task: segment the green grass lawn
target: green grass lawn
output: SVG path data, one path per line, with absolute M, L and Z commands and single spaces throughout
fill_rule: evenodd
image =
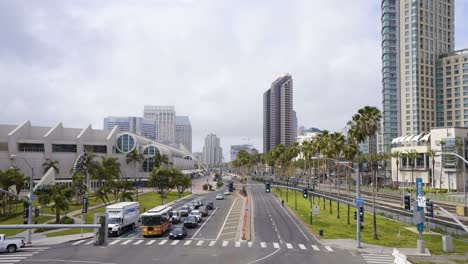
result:
M 0 223 L 5 225 L 12 224 L 23 224 L 23 217 L 22 213 L 17 215 L 16 216 L 3 221 Z M 24 229 L 0 229 L 0 233 L 9 236 L 13 236 L 22 232 L 26 230 Z M 39 217 L 38 216 L 37 222 L 40 223 L 44 223 L 54 218 L 51 216 L 44 216 L 43 218 Z M 35 220 L 33 217 L 33 221 Z
M 146 193 L 139 196 L 140 209 L 140 213 L 143 213 L 148 210 L 161 204 L 161 198 L 159 194 L 155 192 L 149 192 L 151 193 Z M 63 230 L 46 234 L 46 236 L 51 237 L 66 235 L 75 234 L 79 234 L 81 229 L 69 229 L 67 230 Z M 99 213 L 105 213 L 105 207 L 101 207 L 103 208 L 99 208 L 92 210 L 88 211 L 88 214 L 86 214 L 85 221 L 87 223 L 94 223 L 94 214 Z M 172 192 L 167 194 L 165 201 L 166 204 L 179 198 L 178 192 Z M 93 229 L 84 229 L 84 232 L 93 232 Z M 183 197 L 191 194 L 187 192 L 180 196 Z
M 418 234 L 408 231 L 403 227 L 411 227 L 405 224 L 382 217 L 377 214 L 377 229 L 379 240 L 373 240 L 373 232 L 372 215 L 366 212 L 364 218 L 363 224 L 364 228 L 361 233 L 361 241 L 365 243 L 390 247 L 407 248 L 416 248 L 416 242 L 418 238 Z M 347 205 L 340 204 L 340 219 L 337 219 L 337 204 L 333 202 L 333 214 L 329 214 L 329 200 L 326 201 L 326 210 L 323 210 L 323 199 L 320 199 L 320 211 L 318 216 L 313 216 L 313 224 L 309 225 L 317 235 L 319 230 L 323 230 L 324 234 L 323 239 L 356 239 L 356 223 L 354 219 L 354 213 L 355 209 L 351 207 L 350 212 L 350 225 L 347 224 Z M 297 192 L 297 214 L 304 222 L 309 223 L 310 214 L 309 210 L 310 206 L 309 200 L 302 197 L 302 192 Z M 442 250 L 442 237 L 439 235 L 424 235 L 425 246 L 430 250 L 432 254 L 445 254 Z M 289 191 L 289 202 L 286 202 L 286 193 L 283 189 L 282 194 L 277 188 L 273 188 L 274 192 L 287 203 L 288 207 L 294 210 L 295 206 L 294 192 Z M 454 238 L 453 240 L 455 253 L 468 253 L 468 243 Z M 317 198 L 314 198 L 314 205 L 317 205 Z
M 99 204 L 103 204 L 102 200 L 95 198 L 97 197 L 93 194 L 92 193 L 89 197 L 88 204 L 90 207 Z M 67 212 L 61 212 L 61 216 L 69 212 L 71 212 L 82 209 L 82 205 L 73 205 L 76 199 L 72 199 L 72 203 L 70 204 L 69 209 Z M 51 205 L 46 205 L 43 210 L 41 208 L 41 213 L 48 214 L 55 214 L 51 207 Z M 114 195 L 110 193 L 109 198 L 111 202 L 114 202 Z M 35 206 L 40 206 L 40 204 L 36 201 L 32 204 Z M 22 203 L 21 206 L 22 208 Z

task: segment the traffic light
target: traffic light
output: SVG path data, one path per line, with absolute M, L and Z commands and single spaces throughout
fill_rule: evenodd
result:
M 306 187 L 303 191 L 303 198 L 307 199 L 309 197 L 308 190 Z
M 39 217 L 39 211 L 40 213 L 39 208 L 40 207 L 35 207 L 34 214 L 35 217 Z
M 270 193 L 271 189 L 270 187 L 270 183 L 266 183 L 265 187 L 265 191 L 266 193 Z
M 85 196 L 83 199 L 83 208 L 82 213 L 87 213 L 88 209 L 88 200 Z
M 359 217 L 361 222 L 364 222 L 364 207 L 360 207 L 359 210 Z
M 404 200 L 405 210 L 410 211 L 411 211 L 411 196 L 409 194 L 405 194 L 404 196 Z
M 426 202 L 426 206 L 427 216 L 433 218 L 434 216 L 434 206 L 433 202 L 428 199 Z
M 354 215 L 354 220 L 357 220 L 357 212 L 355 210 Z
M 29 216 L 29 211 L 28 207 L 25 207 L 23 210 L 23 218 L 28 218 Z

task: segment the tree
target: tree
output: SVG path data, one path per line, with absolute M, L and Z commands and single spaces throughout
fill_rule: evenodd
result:
M 414 173 L 415 161 L 416 159 L 419 155 L 416 151 L 412 150 L 409 151 L 403 154 L 405 158 L 407 158 L 411 167 L 411 188 L 413 189 L 415 186 L 414 177 Z
M 235 164 L 235 165 L 241 169 L 241 172 L 242 182 L 245 183 L 245 178 L 246 174 L 245 169 L 249 167 L 250 163 L 250 155 L 247 151 L 243 150 L 242 150 L 240 151 L 239 151 L 236 157 Z
M 167 165 L 169 164 L 169 160 L 167 156 L 168 155 L 162 154 L 158 153 L 157 152 L 153 158 L 154 162 L 154 168 L 159 168 L 163 166 L 163 165 Z
M 334 133 L 330 135 L 330 151 L 334 159 L 337 160 L 339 159 L 344 147 L 345 141 L 343 134 L 336 132 L 334 132 Z M 341 186 L 341 179 L 338 174 L 337 165 L 335 161 L 335 177 L 338 182 L 338 191 L 337 212 L 337 217 L 339 220 L 340 216 L 340 202 L 339 202 Z
M 70 201 L 73 195 L 73 190 L 65 185 L 52 185 L 47 187 L 50 193 L 50 200 L 53 204 L 51 208 L 55 213 L 56 217 L 56 223 L 60 223 L 60 213 L 61 211 L 65 211 L 65 212 L 69 209 Z
M 396 159 L 396 187 L 398 190 L 399 186 L 399 177 L 398 179 L 399 173 L 399 167 L 400 159 L 402 156 L 403 155 L 402 152 L 398 151 L 396 151 L 392 153 L 391 156 Z
M 59 161 L 55 160 L 47 159 L 46 160 L 42 165 L 43 169 L 43 174 L 44 174 L 51 168 L 53 168 L 57 174 L 58 172 L 59 174 L 59 169 L 58 167 Z
M 0 188 L 5 191 L 9 192 L 10 188 L 14 185 L 15 181 L 14 174 L 13 176 L 12 171 L 15 169 L 12 169 L 11 168 L 3 172 L 3 171 L 0 170 Z M 3 214 L 7 215 L 10 212 L 7 212 L 7 208 L 8 202 L 11 196 L 5 193 L 1 193 L 2 199 L 2 204 Z
M 81 173 L 77 171 L 74 171 L 72 177 L 72 184 L 73 190 L 75 194 L 75 205 L 78 205 L 82 203 L 84 195 L 85 195 L 87 191 L 86 180 L 86 176 Z
M 350 162 L 352 164 L 358 152 L 358 146 L 353 142 L 348 140 L 344 145 L 343 148 L 343 152 L 344 158 Z M 350 192 L 350 182 L 349 178 L 350 178 L 349 174 L 349 170 L 347 170 L 347 195 L 348 199 L 351 199 Z M 348 204 L 347 217 L 347 223 L 350 224 L 350 204 Z M 359 162 L 358 165 L 359 167 Z
M 110 204 L 110 200 L 108 195 L 112 193 L 112 188 L 108 185 L 101 185 L 96 191 L 96 200 L 101 200 L 105 205 Z
M 191 188 L 192 184 L 192 181 L 190 177 L 180 172 L 179 170 L 175 169 L 174 170 L 174 175 L 175 179 L 174 184 L 178 192 L 180 198 L 182 193 L 184 193 L 186 189 Z M 218 182 L 222 182 L 221 177 L 218 180 Z
M 136 165 L 137 163 L 141 163 L 144 159 L 144 155 L 140 153 L 135 149 L 134 150 L 127 154 L 126 157 L 126 164 L 133 163 L 134 168 L 135 172 L 135 180 L 137 176 Z
M 166 193 L 173 189 L 175 186 L 174 181 L 175 175 L 174 170 L 169 168 L 162 167 L 160 168 L 154 168 L 150 174 L 149 185 L 155 188 L 155 189 L 160 195 L 162 200 L 162 204 L 164 204 L 164 200 Z
M 122 202 L 127 201 L 125 200 L 133 201 L 133 196 L 134 192 L 136 189 L 134 186 L 133 182 L 129 181 L 126 179 L 118 179 L 111 182 L 111 185 L 114 190 L 114 192 L 118 194 L 118 195 L 115 200 L 119 200 Z
M 439 191 L 443 190 L 442 189 L 441 187 L 442 183 L 442 170 L 444 166 L 443 157 L 442 155 L 441 158 L 441 164 L 440 168 L 439 183 Z M 447 143 L 443 140 L 440 141 L 441 150 L 442 152 L 444 151 L 444 147 L 446 144 Z
M 429 181 L 432 189 L 436 188 L 435 187 L 434 183 L 435 183 L 434 177 L 435 169 L 435 159 L 437 151 L 433 149 L 431 149 L 425 154 L 431 159 L 432 167 L 431 173 Z

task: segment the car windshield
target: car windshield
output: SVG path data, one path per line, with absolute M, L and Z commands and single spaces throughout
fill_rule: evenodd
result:
M 195 216 L 188 216 L 186 220 L 187 221 L 191 222 L 192 220 L 192 222 L 195 221 L 196 221 L 196 220 Z
M 190 215 L 198 215 L 199 213 L 199 211 L 197 211 L 193 210 L 195 211 L 191 211 Z
M 109 218 L 108 221 L 109 224 L 118 224 L 120 222 L 120 218 Z
M 173 227 L 172 230 L 172 232 L 182 232 L 183 230 L 183 228 L 181 227 Z
M 179 211 L 183 210 L 187 210 L 190 209 L 186 206 L 179 208 Z

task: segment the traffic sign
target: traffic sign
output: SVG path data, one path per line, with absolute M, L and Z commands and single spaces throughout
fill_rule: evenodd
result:
M 318 205 L 314 205 L 314 215 L 317 216 L 318 216 L 320 208 L 320 206 Z
M 31 195 L 30 199 L 31 201 L 35 201 L 37 197 L 35 195 Z
M 355 199 L 355 204 L 358 205 L 362 205 L 363 203 L 363 199 L 359 198 L 360 199 Z
M 416 178 L 416 195 L 417 197 L 422 196 L 423 196 L 422 180 L 422 178 Z
M 417 197 L 418 207 L 426 207 L 426 197 L 424 196 L 419 196 Z

